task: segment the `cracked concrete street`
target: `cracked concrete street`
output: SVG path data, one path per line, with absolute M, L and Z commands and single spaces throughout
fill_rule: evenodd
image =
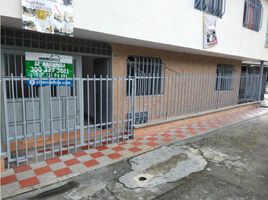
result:
M 259 200 L 268 199 L 268 115 L 265 115 L 260 117 L 239 123 L 213 132 L 213 134 L 209 133 L 207 138 L 194 142 L 183 145 L 179 143 L 160 148 L 97 170 L 74 178 L 68 183 L 57 188 L 55 185 L 43 192 L 37 191 L 17 197 L 17 199 L 38 199 L 55 200 L 70 199 L 74 200 L 85 199 L 101 200 L 106 199 L 114 200 L 117 199 L 123 200 L 140 199 L 157 199 L 161 200 L 180 199 L 198 200 L 207 199 L 255 199 Z

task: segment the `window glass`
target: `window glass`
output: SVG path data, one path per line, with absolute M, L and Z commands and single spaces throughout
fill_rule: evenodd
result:
M 245 0 L 244 5 L 243 23 L 243 25 L 244 27 L 258 32 L 261 28 L 262 24 L 262 13 L 263 9 L 262 4 L 260 0 Z

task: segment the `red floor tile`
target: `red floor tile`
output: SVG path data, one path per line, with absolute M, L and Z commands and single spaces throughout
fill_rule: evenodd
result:
M 171 134 L 165 133 L 166 134 L 161 134 L 161 136 L 168 137 L 173 136 Z
M 32 177 L 30 178 L 29 178 L 19 181 L 19 184 L 21 188 L 29 187 L 40 183 L 38 179 L 36 177 Z
M 147 140 L 154 141 L 158 139 L 153 137 L 148 137 L 150 138 L 147 138 Z
M 34 169 L 35 174 L 38 175 L 44 174 L 50 172 L 51 170 L 49 166 L 44 166 L 46 167 L 42 167 L 40 168 Z
M 152 147 L 153 148 L 159 146 L 159 144 L 155 142 L 150 142 L 146 143 L 146 145 Z
M 142 150 L 143 149 L 141 149 L 137 147 L 132 147 L 134 148 L 127 149 L 130 151 L 134 153 L 135 153 Z
M 112 150 L 116 151 L 120 151 L 124 150 L 124 148 L 120 146 L 115 146 L 117 147 L 113 147 Z
M 28 165 L 23 165 L 21 166 L 15 167 L 14 170 L 17 174 L 18 173 L 26 171 L 31 170 L 31 167 Z
M 81 157 L 82 156 L 87 155 L 87 153 L 83 151 L 79 151 L 75 153 L 73 153 L 73 156 L 77 157 Z
M 104 154 L 100 152 L 95 152 L 97 153 L 93 153 L 89 155 L 93 158 L 98 158 L 104 156 Z
M 62 161 L 58 158 L 52 158 L 47 160 L 46 161 L 47 164 L 52 164 L 57 163 Z
M 54 171 L 54 174 L 58 177 L 59 177 L 70 174 L 73 172 L 68 168 L 64 168 Z
M 0 185 L 4 185 L 12 183 L 16 181 L 17 181 L 16 176 L 14 175 L 9 175 L 11 176 L 1 177 L 0 181 L 1 179 L 1 181 Z
M 117 159 L 121 157 L 122 155 L 118 153 L 114 153 L 107 155 L 109 158 L 113 159 Z
M 96 160 L 95 159 L 88 161 L 87 161 L 83 163 L 85 166 L 89 168 L 90 167 L 92 167 L 97 165 L 100 163 Z
M 162 141 L 168 143 L 172 141 L 173 140 L 169 138 L 165 138 L 163 139 L 162 140 Z
M 181 134 L 176 134 L 177 137 L 181 139 L 187 137 L 185 135 Z
M 117 145 L 122 145 L 129 144 L 127 142 L 121 142 Z
M 74 165 L 80 163 L 80 161 L 75 158 L 72 159 L 64 161 L 65 165 L 69 166 Z
M 135 146 L 139 146 L 143 144 L 143 143 L 137 141 L 132 143 L 131 144 Z
M 95 148 L 98 149 L 100 151 L 108 149 L 110 149 L 106 146 L 102 146 Z

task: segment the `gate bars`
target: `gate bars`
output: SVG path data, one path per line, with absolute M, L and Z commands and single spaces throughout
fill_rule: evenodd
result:
M 222 108 L 236 105 L 240 103 L 259 101 L 258 91 L 260 80 L 260 75 L 252 74 L 243 75 L 234 73 L 230 75 L 202 74 L 181 74 L 168 71 L 164 77 L 156 75 L 150 76 L 136 76 L 136 88 L 135 103 L 135 123 L 136 125 L 154 121 L 160 121 L 172 119 L 187 115 L 213 110 L 221 109 Z
M 110 143 L 123 141 L 133 137 L 133 126 L 132 119 L 135 117 L 128 117 L 130 112 L 131 116 L 134 109 L 134 97 L 123 98 L 127 95 L 124 87 L 134 85 L 127 82 L 134 82 L 135 80 L 124 77 L 96 77 L 96 76 L 84 78 L 58 78 L 56 79 L 28 78 L 21 76 L 2 78 L 2 84 L 4 119 L 2 128 L 5 135 L 2 135 L 2 144 L 3 152 L 6 151 L 8 159 L 8 167 L 22 163 L 36 162 L 60 155 L 67 154 L 75 152 L 79 149 L 101 146 Z M 118 90 L 113 92 L 112 88 L 118 87 Z M 34 86 L 38 81 L 40 85 Z M 135 92 L 135 87 L 131 89 Z M 71 80 L 72 85 L 69 85 Z
M 127 140 L 134 137 L 134 125 L 139 125 L 156 121 L 163 121 L 185 115 L 223 108 L 241 103 L 259 101 L 258 96 L 260 81 L 260 75 L 252 74 L 234 74 L 229 75 L 203 74 L 182 74 L 171 72 L 163 74 L 148 74 L 144 76 L 124 77 L 92 76 L 88 75 L 84 78 L 59 78 L 55 79 L 29 78 L 14 76 L 2 78 L 2 83 L 4 119 L 2 123 L 2 151 L 7 153 L 8 165 L 19 165 L 23 163 L 36 162 L 49 158 L 75 152 L 79 150 Z M 39 86 L 32 85 L 39 81 Z

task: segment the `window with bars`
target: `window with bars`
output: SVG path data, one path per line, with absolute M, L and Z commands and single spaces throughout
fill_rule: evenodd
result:
M 216 91 L 221 91 L 232 90 L 233 88 L 233 67 L 232 65 L 222 64 L 218 64 L 217 67 L 217 72 L 216 70 L 217 75 L 216 80 Z
M 127 73 L 128 77 L 135 78 L 136 84 L 135 92 L 136 96 L 147 95 L 157 95 L 162 93 L 163 91 L 163 86 L 162 82 L 163 77 L 160 77 L 163 75 L 164 71 L 163 63 L 161 59 L 159 58 L 142 57 L 138 56 L 129 56 L 127 62 Z M 127 94 L 130 95 L 132 94 L 132 87 L 130 82 L 128 82 L 127 89 Z
M 225 12 L 226 0 L 195 0 L 194 4 L 194 8 L 199 10 L 221 18 L 224 14 Z
M 263 9 L 262 4 L 260 0 L 245 0 L 244 5 L 243 25 L 244 27 L 258 32 L 261 29 L 262 25 L 262 19 Z

